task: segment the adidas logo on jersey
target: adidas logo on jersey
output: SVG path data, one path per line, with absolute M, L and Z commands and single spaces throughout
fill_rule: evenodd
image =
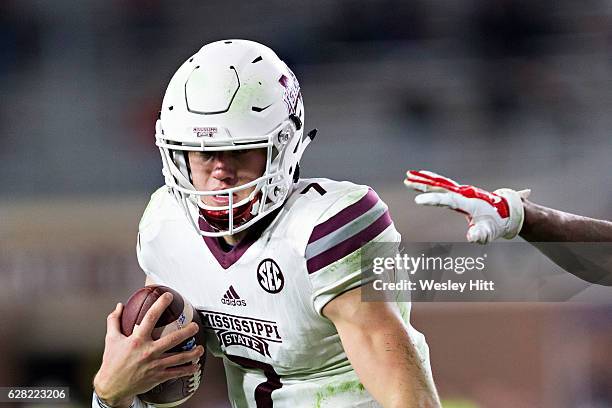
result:
M 221 300 L 221 303 L 232 306 L 246 306 L 246 300 L 240 298 L 240 297 L 232 286 L 229 287 L 229 288 L 223 296 Z

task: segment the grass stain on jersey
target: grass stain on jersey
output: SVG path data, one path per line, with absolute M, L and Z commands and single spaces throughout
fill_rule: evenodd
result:
M 397 244 L 381 241 L 373 240 L 366 243 L 360 248 L 331 264 L 328 268 L 328 272 L 335 272 L 338 268 L 342 268 L 340 272 L 344 275 L 346 270 L 353 271 L 359 271 L 371 269 L 371 264 L 373 266 L 374 258 L 387 256 L 391 256 L 397 253 Z
M 406 323 L 408 323 L 410 319 L 410 315 L 409 317 L 410 312 L 407 306 L 404 302 L 399 302 L 398 300 L 398 306 L 402 320 Z
M 317 393 L 315 403 L 315 408 L 321 408 L 324 401 L 329 398 L 336 395 L 343 394 L 351 392 L 364 392 L 365 388 L 358 380 L 354 380 L 336 384 L 332 384 L 325 387 L 324 390 Z

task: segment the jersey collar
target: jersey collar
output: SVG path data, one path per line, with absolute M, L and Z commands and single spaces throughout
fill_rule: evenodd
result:
M 229 251 L 224 251 L 218 240 L 223 238 L 202 236 L 204 242 L 219 264 L 223 269 L 227 269 L 240 259 L 249 247 L 259 239 L 262 234 L 277 216 L 283 206 L 275 210 L 247 229 L 247 234 Z M 212 227 L 201 217 L 199 217 L 199 227 L 204 231 L 214 231 Z

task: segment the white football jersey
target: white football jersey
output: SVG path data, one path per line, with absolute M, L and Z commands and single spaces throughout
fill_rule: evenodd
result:
M 196 232 L 165 186 L 154 193 L 139 225 L 138 260 L 143 270 L 154 282 L 174 288 L 196 307 L 207 330 L 207 349 L 224 361 L 232 407 L 273 407 L 288 408 L 311 407 L 379 407 L 359 381 L 347 358 L 335 327 L 321 312 L 322 308 L 336 296 L 361 285 L 361 255 L 381 241 L 394 244 L 380 247 L 396 250 L 401 238 L 391 220 L 387 207 L 370 187 L 322 179 L 301 179 L 284 206 L 251 228 L 245 238 L 229 251 L 223 251 L 217 238 L 203 237 Z M 425 366 L 429 370 L 428 350 L 423 336 L 409 325 L 410 304 L 401 303 L 400 310 Z

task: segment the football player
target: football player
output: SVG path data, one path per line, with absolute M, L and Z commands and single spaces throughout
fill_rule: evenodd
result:
M 400 240 L 385 204 L 369 187 L 324 179 L 300 179 L 299 160 L 316 131 L 304 135 L 304 108 L 298 80 L 272 50 L 258 43 L 242 40 L 225 40 L 206 45 L 181 65 L 168 85 L 156 127 L 156 142 L 162 157 L 165 186 L 154 193 L 140 223 L 137 249 L 138 259 L 148 283 L 162 284 L 177 290 L 197 308 L 207 331 L 209 352 L 223 359 L 232 407 L 440 407 L 431 373 L 428 347 L 423 336 L 409 324 L 410 304 L 393 302 L 361 302 L 362 270 L 372 251 L 381 256 L 395 254 Z M 151 322 L 128 338 L 118 332 L 120 305 L 109 317 L 103 363 L 94 381 L 94 407 L 104 404 L 120 407 L 144 405 L 136 395 L 169 378 L 191 374 L 194 368 L 174 367 L 197 358 L 201 350 L 168 357 L 161 354 L 170 341 L 160 344 L 148 338 Z M 153 322 L 170 300 L 161 297 L 146 320 Z M 177 333 L 174 344 L 192 335 L 195 328 L 187 327 Z
M 562 243 L 587 242 L 593 243 L 612 242 L 612 222 L 572 214 L 539 205 L 527 200 L 530 190 L 517 191 L 505 188 L 496 190 L 492 193 L 471 185 L 462 185 L 448 178 L 432 172 L 423 170 L 408 170 L 404 182 L 407 187 L 422 192 L 415 197 L 415 202 L 422 205 L 446 207 L 467 215 L 468 222 L 467 241 L 485 244 L 501 237 L 511 239 L 519 235 L 531 243 L 554 262 L 567 271 L 590 283 L 612 286 L 612 255 L 609 244 L 588 246 L 564 244 Z M 551 245 L 551 241 L 560 244 Z

